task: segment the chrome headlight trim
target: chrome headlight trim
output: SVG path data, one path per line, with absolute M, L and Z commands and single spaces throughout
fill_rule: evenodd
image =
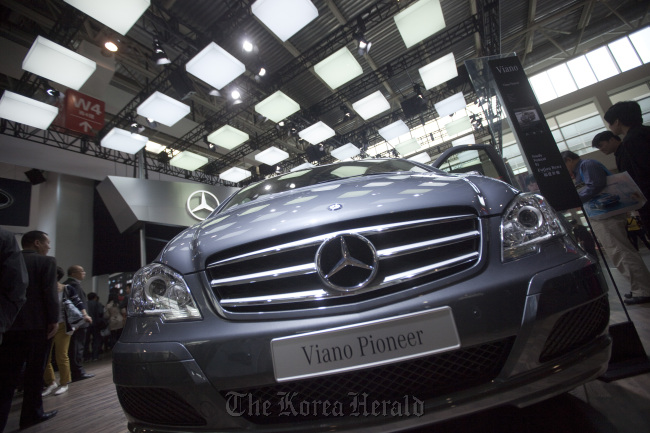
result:
M 542 196 L 534 193 L 523 193 L 514 198 L 505 211 L 502 217 L 501 226 L 502 262 L 516 260 L 527 255 L 538 253 L 543 242 L 566 234 L 564 227 L 554 210 Z
M 159 316 L 163 321 L 198 320 L 202 319 L 200 311 L 182 275 L 164 265 L 155 263 L 146 266 L 137 271 L 133 278 L 132 289 L 127 311 L 129 316 Z

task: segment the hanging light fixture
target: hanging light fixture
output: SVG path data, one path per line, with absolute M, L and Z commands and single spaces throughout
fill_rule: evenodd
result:
M 154 52 L 152 58 L 156 63 L 158 65 L 163 65 L 170 64 L 171 61 L 166 53 L 162 47 L 158 38 L 154 36 L 153 43 L 153 48 Z

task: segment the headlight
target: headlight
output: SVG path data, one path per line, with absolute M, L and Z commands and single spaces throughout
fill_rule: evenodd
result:
M 181 275 L 166 266 L 159 264 L 150 264 L 137 271 L 133 278 L 131 295 L 128 307 L 128 316 L 160 316 L 164 321 L 187 320 L 194 320 L 201 319 L 201 315 L 192 296 L 190 291 Z
M 530 193 L 525 193 L 517 196 L 507 208 L 502 218 L 501 227 L 502 251 L 502 261 L 506 262 L 517 259 L 528 254 L 539 252 L 540 243 L 556 237 L 561 236 L 566 233 L 556 213 L 542 196 Z

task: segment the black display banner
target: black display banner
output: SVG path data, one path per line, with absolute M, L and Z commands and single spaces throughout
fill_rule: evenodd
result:
M 516 138 L 522 149 L 541 193 L 557 211 L 567 210 L 581 206 L 581 201 L 574 186 L 572 179 L 564 163 L 559 150 L 522 66 L 517 57 L 507 57 L 488 61 L 497 88 L 497 92 L 502 105 L 506 110 Z
M 0 224 L 11 226 L 29 226 L 29 220 L 31 197 L 31 190 L 32 186 L 30 182 L 27 182 L 4 178 L 0 178 Z

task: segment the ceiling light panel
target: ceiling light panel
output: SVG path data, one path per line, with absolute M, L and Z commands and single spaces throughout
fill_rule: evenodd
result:
M 0 100 L 0 117 L 15 122 L 41 129 L 46 130 L 58 114 L 58 108 L 48 104 L 5 90 Z
M 189 151 L 183 151 L 174 156 L 169 162 L 170 165 L 187 170 L 192 171 L 196 170 L 209 162 L 208 158 Z
M 331 128 L 321 121 L 318 122 L 303 130 L 298 132 L 300 138 L 312 144 L 318 144 L 329 138 L 333 137 L 335 135 L 335 131 Z
M 446 124 L 445 127 L 447 134 L 450 136 L 458 135 L 458 134 L 472 130 L 472 126 L 470 120 L 466 115 L 462 117 L 451 122 Z
M 363 70 L 360 64 L 346 46 L 339 50 L 314 66 L 315 73 L 329 86 L 333 89 L 335 89 L 357 77 L 363 74 Z
M 121 34 L 125 35 L 150 5 L 150 0 L 118 0 L 102 1 L 96 0 L 92 1 L 86 0 L 63 0 L 67 3 Z
M 89 59 L 49 40 L 40 36 L 38 36 L 22 62 L 22 68 L 27 71 L 56 82 L 78 91 L 96 69 L 96 63 Z
M 332 156 L 341 161 L 346 159 L 351 158 L 360 154 L 360 149 L 351 143 L 348 143 L 335 149 L 330 152 Z
M 425 164 L 431 161 L 431 157 L 425 152 L 423 152 L 408 158 L 408 160 L 409 160 Z
M 353 109 L 365 120 L 369 119 L 390 109 L 390 104 L 381 91 L 377 91 L 352 104 Z
M 131 154 L 135 154 L 142 149 L 149 142 L 147 137 L 118 128 L 113 128 L 101 141 L 101 146 L 118 151 Z
M 467 135 L 452 141 L 452 146 L 471 145 L 475 144 L 476 142 L 475 138 L 473 134 L 468 134 L 470 135 Z
M 466 108 L 466 102 L 462 92 L 459 92 L 439 102 L 434 104 L 434 106 L 439 116 L 442 117 L 453 114 L 457 112 Z
M 155 90 L 153 94 L 137 107 L 137 114 L 154 120 L 164 125 L 171 127 L 190 112 L 190 107 L 185 104 Z
M 237 167 L 232 167 L 219 175 L 220 179 L 231 182 L 236 183 L 248 178 L 251 177 L 251 172 Z
M 409 48 L 445 28 L 445 22 L 439 0 L 419 0 L 418 2 L 410 6 L 395 16 L 394 20 L 407 48 Z
M 458 73 L 454 55 L 452 52 L 419 69 L 418 71 L 422 79 L 424 86 L 428 90 L 441 84 L 453 78 L 458 76 Z
M 188 72 L 219 90 L 221 89 L 245 72 L 245 65 L 225 50 L 212 41 L 211 43 L 186 63 L 185 67 Z
M 283 42 L 287 41 L 291 37 L 318 16 L 318 10 L 310 0 L 259 0 L 252 4 L 251 9 L 252 13 L 270 30 Z
M 209 142 L 229 150 L 233 149 L 248 140 L 250 138 L 248 134 L 229 125 L 225 125 L 207 136 Z
M 392 140 L 402 135 L 406 134 L 410 131 L 408 127 L 402 120 L 399 120 L 386 126 L 378 130 L 378 133 L 387 141 Z
M 315 167 L 313 164 L 309 163 L 306 162 L 306 163 L 301 164 L 291 169 L 290 172 L 293 172 L 308 169 Z
M 255 160 L 263 163 L 269 165 L 274 165 L 280 162 L 289 158 L 289 154 L 286 152 L 274 146 L 272 146 L 267 149 L 255 155 Z
M 277 123 L 300 110 L 300 105 L 281 91 L 277 91 L 256 105 L 255 106 L 255 111 L 267 118 Z
M 402 156 L 405 156 L 417 151 L 420 149 L 420 145 L 416 138 L 412 138 L 400 143 L 399 143 L 394 146 L 396 151 Z
M 148 141 L 145 147 L 146 150 L 155 154 L 159 154 L 160 153 L 167 148 L 163 145 L 152 141 Z

